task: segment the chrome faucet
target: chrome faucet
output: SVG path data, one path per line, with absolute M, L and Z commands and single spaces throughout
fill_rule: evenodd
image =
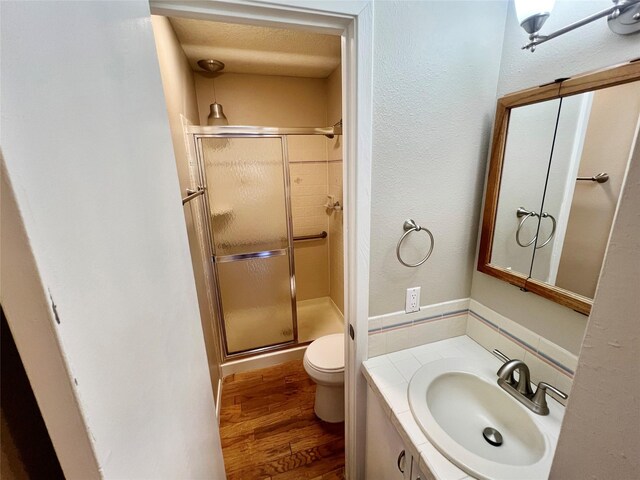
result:
M 499 386 L 501 384 L 500 380 L 508 384 L 511 388 L 515 388 L 521 394 L 527 397 L 533 396 L 533 392 L 530 383 L 530 371 L 527 365 L 522 360 L 516 359 L 512 359 L 503 364 L 498 371 L 497 374 L 499 378 L 498 382 Z M 517 382 L 516 381 L 513 374 L 517 370 L 519 375 Z
M 549 410 L 546 399 L 546 390 L 551 391 L 563 399 L 567 399 L 569 397 L 563 392 L 543 381 L 539 382 L 536 392 L 532 391 L 530 383 L 530 371 L 528 367 L 522 360 L 516 359 L 510 359 L 496 348 L 493 353 L 505 363 L 500 368 L 497 372 L 498 377 L 497 384 L 517 400 L 535 413 L 541 415 L 549 415 Z M 518 371 L 518 380 L 515 379 L 513 373 Z

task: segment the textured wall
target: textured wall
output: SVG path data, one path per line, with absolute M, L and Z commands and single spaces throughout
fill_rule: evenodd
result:
M 370 317 L 404 309 L 405 288 L 422 285 L 422 304 L 426 305 L 469 296 L 477 234 L 484 171 L 494 111 L 506 7 L 506 3 L 489 1 L 431 2 L 374 2 L 373 141 L 370 294 Z M 432 257 L 420 268 L 406 268 L 395 257 L 396 243 L 401 235 L 404 220 L 410 217 L 432 230 L 436 244 Z M 425 236 L 421 232 L 409 243 L 406 253 L 408 259 L 421 257 L 426 247 Z
M 539 46 L 535 53 L 523 52 L 520 48 L 526 41 L 526 35 L 517 22 L 513 5 L 509 3 L 498 86 L 498 96 L 565 77 L 608 66 L 639 57 L 638 36 L 620 36 L 612 33 L 603 19 Z M 574 353 L 578 353 L 586 324 L 586 317 L 571 310 L 532 294 L 523 292 L 504 282 L 476 271 L 473 276 L 472 297 L 490 308 L 532 330 L 553 342 Z M 545 25 L 542 33 L 552 31 L 610 5 L 607 0 L 585 1 L 558 0 L 551 17 Z
M 588 323 L 571 396 L 568 404 L 550 477 L 554 479 L 627 479 L 638 478 L 640 474 L 640 384 L 637 380 L 640 361 L 640 323 L 637 316 L 640 311 L 640 299 L 638 295 L 640 255 L 640 217 L 637 208 L 640 203 L 640 150 L 636 144 L 635 153 L 628 172 L 595 299 L 595 303 Z
M 42 338 L 55 338 L 76 394 L 69 400 L 83 416 L 102 478 L 224 478 L 224 472 L 216 419 L 174 157 L 152 31 L 148 1 L 125 2 L 2 2 L 2 67 L 2 101 L 2 150 L 42 284 L 49 292 L 31 291 L 28 306 L 15 300 L 27 292 L 15 292 L 6 311 L 10 324 L 30 325 L 41 318 L 28 316 L 30 306 L 45 301 L 58 319 L 26 341 L 36 345 Z M 40 59 L 34 71 L 33 58 Z

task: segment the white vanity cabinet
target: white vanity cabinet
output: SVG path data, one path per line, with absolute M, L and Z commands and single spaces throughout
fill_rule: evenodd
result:
M 415 457 L 413 459 L 411 473 L 410 480 L 433 480 L 434 478 L 431 474 L 428 475 L 420 470 L 419 463 L 419 459 Z
M 369 387 L 367 397 L 366 432 L 366 480 L 410 480 L 411 464 L 412 458 L 404 443 L 380 404 L 374 392 Z

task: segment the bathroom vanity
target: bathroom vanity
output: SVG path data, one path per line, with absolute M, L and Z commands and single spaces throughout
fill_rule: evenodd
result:
M 549 396 L 549 415 L 534 414 L 497 385 L 496 373 L 503 363 L 470 338 L 464 335 L 372 358 L 364 362 L 363 372 L 369 385 L 367 403 L 367 479 L 428 479 L 459 480 L 465 478 L 547 478 L 556 446 L 565 407 Z M 484 427 L 494 427 L 499 433 L 499 445 L 494 445 L 495 437 L 483 437 Z

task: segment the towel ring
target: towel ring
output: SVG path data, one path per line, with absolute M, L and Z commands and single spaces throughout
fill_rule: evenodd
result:
M 526 244 L 522 244 L 520 237 L 521 230 L 527 220 L 531 217 L 538 217 L 539 215 L 533 211 L 529 211 L 522 207 L 518 207 L 516 214 L 519 217 L 523 217 L 519 224 L 516 233 L 516 241 L 520 247 L 525 248 L 533 244 L 537 239 L 537 234 Z M 548 238 L 540 245 L 538 245 L 534 248 L 538 249 L 542 248 L 548 244 L 555 235 L 557 223 L 554 217 L 548 213 L 544 212 L 540 218 L 550 218 L 552 222 L 552 230 Z
M 517 216 L 522 218 L 518 226 L 516 233 L 516 241 L 519 246 L 525 248 L 533 244 L 537 240 L 537 235 L 534 235 L 532 239 L 524 245 L 520 239 L 521 230 L 527 220 L 532 217 L 537 217 L 538 215 L 536 212 L 527 210 L 520 206 L 517 211 Z
M 427 229 L 416 224 L 413 219 L 408 219 L 403 223 L 403 228 L 405 232 L 401 237 L 397 244 L 396 251 L 397 258 L 402 265 L 409 267 L 417 267 L 425 263 L 430 256 L 433 250 L 434 246 L 434 238 L 431 232 Z M 430 247 L 428 253 L 418 262 L 414 264 L 407 263 L 401 258 L 400 249 L 403 242 L 407 236 L 413 232 L 417 232 L 422 230 L 426 232 L 429 236 L 430 240 Z
M 555 234 L 556 230 L 556 222 L 555 218 L 551 215 L 545 212 L 543 213 L 542 214 L 542 218 L 550 218 L 552 222 L 552 230 L 549 236 L 545 242 L 538 246 L 536 246 L 536 250 L 545 246 L 551 241 Z

